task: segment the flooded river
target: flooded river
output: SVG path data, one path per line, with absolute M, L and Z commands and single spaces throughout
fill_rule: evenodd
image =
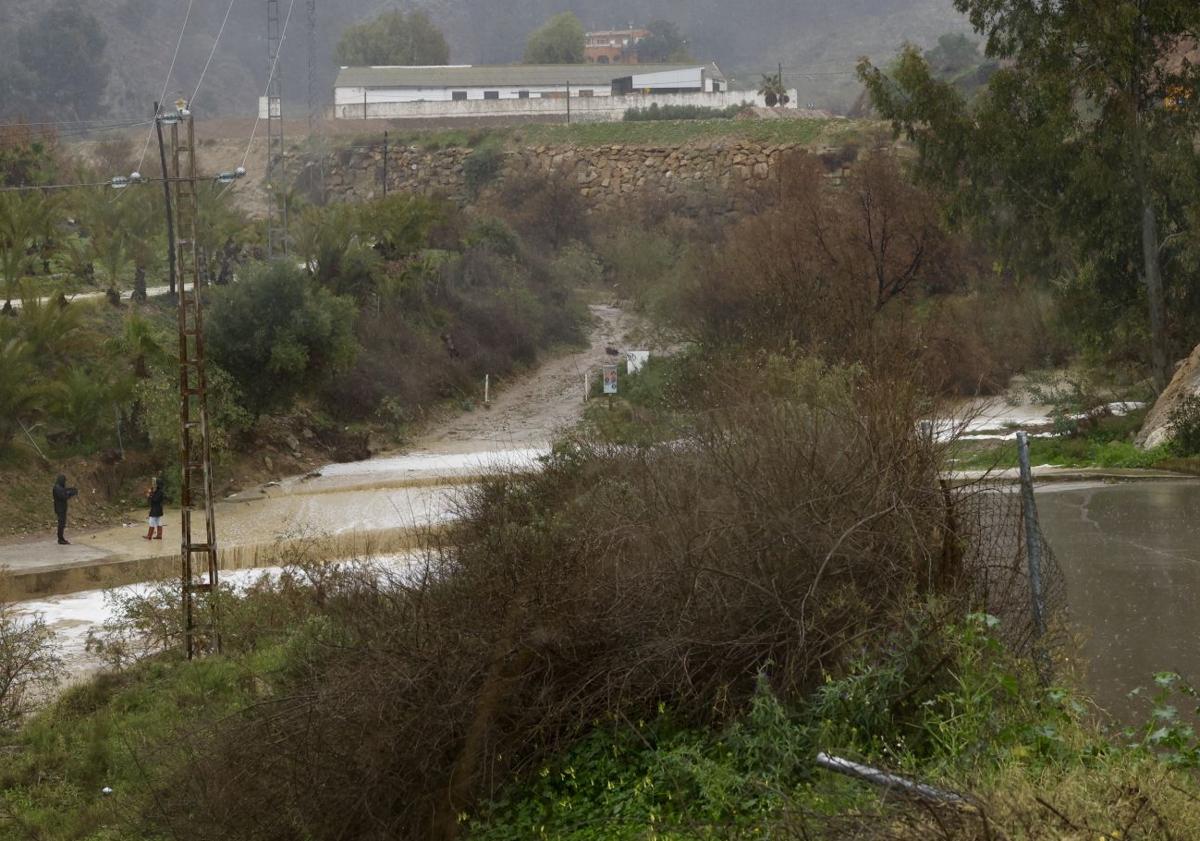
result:
M 1142 705 L 1132 703 L 1127 694 L 1138 686 L 1151 688 L 1156 671 L 1173 670 L 1200 686 L 1200 481 L 1179 480 L 1105 484 L 1043 485 L 1037 495 L 1042 528 L 1066 575 L 1071 619 L 1085 635 L 1081 657 L 1085 663 L 1084 682 L 1098 702 L 1119 719 L 1142 711 Z

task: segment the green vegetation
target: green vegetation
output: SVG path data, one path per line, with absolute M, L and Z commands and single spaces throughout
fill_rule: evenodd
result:
M 821 142 L 828 131 L 841 128 L 840 124 L 825 120 L 738 121 L 719 119 L 682 121 L 593 123 L 568 126 L 547 124 L 523 127 L 518 131 L 523 143 L 543 145 L 555 144 L 602 145 L 621 144 L 638 145 L 678 145 L 711 139 L 739 139 L 767 143 L 815 144 Z
M 437 406 L 474 395 L 486 373 L 497 379 L 536 362 L 543 349 L 577 342 L 587 317 L 572 285 L 581 282 L 580 265 L 551 256 L 542 243 L 549 230 L 556 250 L 587 234 L 578 200 L 555 185 L 530 182 L 516 229 L 438 200 L 399 194 L 358 207 L 292 205 L 296 250 L 306 268 L 256 262 L 253 253 L 261 232 L 214 189 L 202 189 L 198 244 L 208 280 L 206 325 L 214 454 L 233 483 L 240 464 L 267 451 L 297 460 L 299 433 L 323 459 L 363 458 L 370 429 L 397 440 Z M 4 532 L 40 528 L 45 514 L 36 489 L 55 465 L 82 473 L 103 491 L 77 503 L 78 522 L 104 522 L 129 502 L 129 484 L 152 474 L 176 475 L 178 407 L 174 298 L 144 292 L 167 284 L 161 194 L 135 185 L 119 195 L 93 189 L 54 194 L 0 192 L 0 258 L 15 304 L 0 320 L 0 462 L 7 487 L 0 504 Z M 70 166 L 28 132 L 7 136 L 22 146 L 8 157 L 14 172 L 61 171 Z M 127 145 L 102 148 L 103 166 L 131 167 Z M 77 290 L 94 295 L 85 302 L 64 297 Z
M 524 63 L 529 64 L 580 64 L 584 63 L 585 30 L 578 18 L 572 12 L 563 12 L 554 16 L 529 36 L 524 55 Z
M 37 16 L 24 22 L 14 33 L 14 50 L 0 58 L 0 91 L 3 95 L 0 113 L 14 117 L 29 112 L 56 116 L 56 120 L 85 119 L 104 113 L 103 97 L 112 71 L 105 52 L 108 45 L 107 29 L 90 9 L 78 0 L 58 0 L 54 4 L 39 5 Z
M 1083 347 L 1112 359 L 1133 357 L 1148 363 L 1158 392 L 1167 386 L 1169 361 L 1188 354 L 1199 330 L 1189 268 L 1200 243 L 1187 220 L 1194 211 L 1200 172 L 1192 144 L 1194 119 L 1200 110 L 1190 64 L 1181 53 L 1200 24 L 1200 5 L 1184 0 L 1145 5 L 1107 4 L 1101 11 L 1073 8 L 1060 14 L 1016 0 L 956 0 L 955 5 L 988 40 L 988 58 L 1006 63 L 970 103 L 951 82 L 938 79 L 916 47 L 907 47 L 887 73 L 864 61 L 859 72 L 879 113 L 918 147 L 917 175 L 948 194 L 950 220 L 993 248 L 1005 269 L 1019 275 L 1057 279 L 1063 316 Z M 1097 13 L 1112 25 L 1097 25 Z
M 999 68 L 998 62 L 983 56 L 980 51 L 979 44 L 962 33 L 948 33 L 938 37 L 937 46 L 924 53 L 924 58 L 934 76 L 953 85 L 969 98 L 980 92 Z
M 1050 465 L 1066 467 L 1090 467 L 1126 469 L 1165 467 L 1164 463 L 1171 454 L 1167 449 L 1138 450 L 1131 442 L 1096 439 L 1088 437 L 1074 438 L 1035 438 L 1030 439 L 1030 458 L 1034 465 Z M 983 447 L 978 446 L 963 448 L 966 454 L 954 463 L 957 469 L 1002 469 L 1018 467 L 1016 443 L 1011 442 Z
M 476 197 L 482 189 L 498 177 L 502 168 L 504 160 L 504 150 L 499 142 L 487 142 L 476 147 L 463 163 L 464 175 L 467 188 Z
M 879 124 L 823 119 L 739 120 L 720 118 L 599 123 L 533 124 L 517 127 L 477 129 L 395 130 L 390 133 L 394 141 L 433 150 L 457 147 L 475 149 L 483 145 L 498 144 L 502 146 L 573 145 L 581 146 L 626 145 L 679 145 L 710 140 L 744 140 L 765 143 L 791 143 L 813 146 L 838 145 L 862 145 L 880 129 Z M 363 142 L 378 142 L 378 136 L 359 138 Z
M 284 576 L 216 594 L 226 651 L 192 664 L 177 659 L 180 618 L 172 586 L 116 596 L 115 617 L 90 643 L 114 672 L 68 694 L 10 736 L 16 750 L 0 754 L 0 836 L 125 841 L 149 838 L 260 839 L 779 838 L 1183 839 L 1200 823 L 1200 745 L 1181 708 L 1199 696 L 1176 675 L 1159 675 L 1146 722 L 1112 730 L 1073 685 L 1066 632 L 1038 639 L 1024 587 L 998 591 L 992 569 L 1022 569 L 1018 525 L 1005 510 L 976 505 L 942 480 L 964 458 L 1007 460 L 1007 450 L 971 454 L 920 432 L 949 396 L 1003 389 L 1014 372 L 1105 360 L 1110 349 L 1071 340 L 1071 283 L 1050 286 L 1082 252 L 1063 205 L 1030 213 L 1052 241 L 1039 253 L 1014 190 L 995 181 L 1024 152 L 1049 155 L 1033 186 L 1047 203 L 1053 163 L 1073 178 L 1126 151 L 1119 133 L 1050 121 L 1032 143 L 1021 113 L 1064 118 L 1063 103 L 1082 94 L 1110 97 L 1108 83 L 1063 92 L 1044 76 L 1020 77 L 1056 107 L 1005 113 L 990 99 L 1038 61 L 999 71 L 974 105 L 934 78 L 913 50 L 898 64 L 916 97 L 864 69 L 875 95 L 911 118 L 920 156 L 915 183 L 893 154 L 792 155 L 762 194 L 646 197 L 606 214 L 587 207 L 567 172 L 495 176 L 496 141 L 609 143 L 717 137 L 832 137 L 828 122 L 671 121 L 597 126 L 537 126 L 471 139 L 473 184 L 497 180 L 469 210 L 406 195 L 354 206 L 293 208 L 303 268 L 243 265 L 231 289 L 213 289 L 210 328 L 229 394 L 323 417 L 321 430 L 369 422 L 401 432 L 431 403 L 471 394 L 481 377 L 533 364 L 544 348 L 577 340 L 584 318 L 577 287 L 616 292 L 652 320 L 656 346 L 684 349 L 624 379 L 618 399 L 597 401 L 533 472 L 489 476 L 462 491 L 453 520 L 405 567 L 323 566 L 283 557 Z M 59 455 L 108 433 L 94 405 L 111 400 L 140 421 L 137 446 L 154 450 L 163 396 L 145 386 L 170 368 L 150 327 L 115 308 L 30 303 L 0 345 L 21 377 L 0 378 L 0 403 L 45 426 Z M 1034 458 L 1136 464 L 1171 455 L 1134 453 L 1128 440 L 1138 419 L 1098 417 L 1093 387 L 1081 380 L 1058 390 L 1057 438 L 1037 441 Z M 820 770 L 819 750 L 864 762 L 968 797 L 970 809 L 915 802 Z M 959 2 L 1020 40 L 1036 29 L 1027 4 Z M 1114 242 L 1084 273 L 1111 259 L 1136 263 L 1106 198 L 1103 230 Z M 1067 12 L 1046 22 L 1059 43 L 1107 31 Z M 128 280 L 129 260 L 96 241 L 105 281 Z M 979 115 L 999 125 L 1000 167 L 988 169 Z M 1112 147 L 1082 145 L 1084 164 L 1066 159 L 1062 137 L 1103 137 Z M 1192 447 L 1195 406 L 1172 418 L 1181 452 Z M 85 364 L 62 353 L 85 328 L 98 334 Z M 970 59 L 960 41 L 940 45 L 946 66 Z M 1149 370 L 1144 352 L 1125 353 L 1134 383 Z M 70 235 L 90 248 L 103 216 Z M 231 410 L 227 425 L 249 440 L 256 431 Z M 153 300 L 136 310 L 145 321 L 168 316 Z
M 299 395 L 311 391 L 351 367 L 356 353 L 353 331 L 355 308 L 353 299 L 337 296 L 321 287 L 303 271 L 279 262 L 250 271 L 237 284 L 220 290 L 213 300 L 206 328 L 206 343 L 215 364 L 232 373 L 245 399 L 246 405 L 256 416 L 267 410 L 288 407 Z
M 669 105 L 663 106 L 656 103 L 647 108 L 631 108 L 626 111 L 623 118 L 625 122 L 688 120 L 732 119 L 742 110 L 743 106 L 730 106 L 726 108 L 714 108 L 702 106 L 675 106 Z
M 397 10 L 383 12 L 373 20 L 348 27 L 343 33 L 335 50 L 335 61 L 343 66 L 445 65 L 450 63 L 449 47 L 444 36 L 424 11 L 416 10 L 407 13 Z
M 683 36 L 678 25 L 671 21 L 659 19 L 646 24 L 646 29 L 650 34 L 639 42 L 636 49 L 639 62 L 644 63 L 686 63 L 694 60 L 688 48 L 688 42 Z
M 768 107 L 785 106 L 791 102 L 781 73 L 763 75 L 758 91 L 759 95 L 763 96 Z

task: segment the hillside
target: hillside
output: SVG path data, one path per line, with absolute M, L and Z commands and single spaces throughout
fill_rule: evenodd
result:
M 964 20 L 953 12 L 949 0 L 755 0 L 736 5 L 700 0 L 685 4 L 672 0 L 585 2 L 581 0 L 498 0 L 484 4 L 476 0 L 426 0 L 419 2 L 446 33 L 454 63 L 518 61 L 528 33 L 551 14 L 569 7 L 592 28 L 663 17 L 678 22 L 697 58 L 717 60 L 735 79 L 735 84 L 753 85 L 762 73 L 783 63 L 790 83 L 799 87 L 803 98 L 820 106 L 846 107 L 857 92 L 852 66 L 859 55 L 887 56 L 906 40 L 927 45 L 944 31 L 964 28 Z M 107 40 L 106 59 L 112 74 L 102 101 L 104 115 L 125 117 L 145 113 L 161 92 L 187 6 L 184 0 L 91 0 L 83 8 L 95 15 Z M 221 113 L 244 113 L 253 109 L 266 77 L 265 4 L 234 4 L 197 107 Z M 193 4 L 174 75 L 167 87 L 167 99 L 192 92 L 225 14 L 226 3 Z M 390 5 L 379 0 L 344 0 L 336 4 L 318 2 L 315 36 L 317 58 L 316 89 L 322 102 L 328 95 L 334 72 L 332 49 L 343 27 Z M 306 3 L 295 2 L 281 64 L 286 107 L 299 117 L 307 109 L 308 43 Z M 30 24 L 49 6 L 39 0 L 9 0 L 0 6 L 0 55 L 15 56 L 21 26 Z M 281 15 L 287 15 L 289 2 L 281 0 Z

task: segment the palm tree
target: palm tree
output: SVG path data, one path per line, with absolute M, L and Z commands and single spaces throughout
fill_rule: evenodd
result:
M 124 205 L 124 194 L 115 202 L 106 193 L 96 192 L 85 195 L 81 209 L 81 216 L 84 220 L 89 235 L 88 244 L 89 257 L 103 267 L 109 286 L 110 298 L 120 290 L 120 279 L 131 260 L 130 246 L 131 234 L 126 223 L 127 212 Z
M 147 273 L 158 269 L 165 260 L 167 246 L 165 236 L 165 225 L 160 204 L 155 194 L 145 190 L 141 190 L 124 203 L 124 229 L 128 234 L 127 249 L 134 266 L 134 299 L 140 301 L 146 300 Z
M 36 193 L 9 193 L 0 193 L 0 270 L 5 282 L 5 311 L 11 311 L 11 302 L 16 292 L 22 274 L 21 267 L 28 249 L 37 235 L 46 229 L 51 212 L 51 204 Z
M 230 192 L 214 189 L 198 189 L 199 212 L 197 236 L 198 243 L 206 262 L 205 269 L 207 277 L 219 283 L 227 282 L 231 278 L 234 259 L 239 249 L 233 244 L 245 241 L 249 223 L 244 215 L 233 205 Z
M 123 332 L 108 342 L 109 351 L 128 358 L 135 378 L 140 379 L 149 378 L 150 364 L 167 361 L 170 357 L 163 342 L 163 337 L 149 320 L 134 311 L 125 319 Z
M 39 299 L 35 294 L 29 294 L 24 300 L 16 326 L 17 332 L 32 352 L 35 362 L 44 370 L 50 371 L 67 365 L 74 352 L 74 338 L 81 325 L 77 307 L 62 307 L 52 301 Z
M 787 94 L 782 78 L 782 74 L 764 74 L 757 94 L 763 96 L 767 106 L 786 105 L 790 102 L 790 98 Z
M 33 363 L 33 353 L 28 344 L 16 336 L 0 339 L 0 448 L 9 446 L 24 420 L 42 408 L 45 393 L 37 384 L 36 368 Z

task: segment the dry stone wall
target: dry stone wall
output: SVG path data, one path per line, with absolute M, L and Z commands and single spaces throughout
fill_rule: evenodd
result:
M 506 176 L 525 174 L 560 174 L 572 180 L 592 210 L 612 210 L 649 197 L 672 200 L 682 208 L 698 212 L 731 212 L 759 204 L 787 155 L 805 147 L 800 144 L 761 144 L 754 141 L 723 141 L 675 147 L 622 145 L 592 146 L 533 146 L 507 151 L 496 184 Z M 414 191 L 428 195 L 439 194 L 461 203 L 469 199 L 463 164 L 473 150 L 462 148 L 427 150 L 411 147 L 391 148 L 388 157 L 388 191 Z M 363 201 L 382 195 L 383 155 L 381 146 L 372 149 L 344 150 L 306 163 L 304 183 L 320 186 L 329 201 Z

